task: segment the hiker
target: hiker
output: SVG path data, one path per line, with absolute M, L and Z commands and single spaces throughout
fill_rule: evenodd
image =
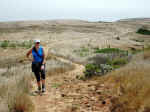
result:
M 35 40 L 35 45 L 28 51 L 26 55 L 28 59 L 29 57 L 29 56 L 32 52 L 32 72 L 34 72 L 35 77 L 36 77 L 38 89 L 39 94 L 40 93 L 42 89 L 42 91 L 43 92 L 45 92 L 46 91 L 45 86 L 45 60 L 46 62 L 45 57 L 45 53 L 43 48 L 40 44 L 40 40 Z M 41 81 L 42 83 L 42 88 L 41 87 Z

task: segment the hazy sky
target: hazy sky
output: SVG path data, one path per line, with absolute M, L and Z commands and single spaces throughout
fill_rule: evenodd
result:
M 28 20 L 41 20 L 62 19 L 79 19 L 93 21 L 103 20 L 106 21 L 110 21 L 123 18 L 147 17 L 150 17 L 150 0 L 52 0 L 4 0 L 0 0 L 0 21 L 7 21 Z

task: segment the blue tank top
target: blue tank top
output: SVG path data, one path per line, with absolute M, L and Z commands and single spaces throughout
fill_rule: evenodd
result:
M 41 46 L 39 46 L 39 48 L 37 52 L 39 53 L 37 54 L 35 50 L 32 50 L 32 54 L 34 61 L 31 63 L 36 63 L 40 62 L 40 64 L 43 60 L 43 47 Z M 39 55 L 38 56 L 38 54 L 39 54 Z

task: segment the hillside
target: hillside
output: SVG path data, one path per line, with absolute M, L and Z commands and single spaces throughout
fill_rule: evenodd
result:
M 149 62 L 150 52 L 149 54 L 150 39 L 149 35 L 145 35 L 137 33 L 138 29 L 145 28 L 149 31 L 150 23 L 150 19 L 140 18 L 135 19 L 127 19 L 114 22 L 91 22 L 79 20 L 63 20 L 41 21 L 30 21 L 8 22 L 1 22 L 0 25 L 0 74 L 0 111 L 5 112 L 11 111 L 15 109 L 15 112 L 21 111 L 26 112 L 34 111 L 37 112 L 106 112 L 136 112 L 135 108 L 139 109 L 143 108 L 144 112 L 148 112 L 149 105 L 148 104 L 149 100 L 143 98 L 145 94 L 148 98 L 147 92 L 150 90 L 147 81 L 149 78 L 147 73 L 149 73 Z M 34 76 L 31 72 L 31 63 L 25 56 L 28 50 L 34 45 L 33 40 L 35 39 L 40 39 L 43 46 L 46 52 L 47 58 L 47 64 L 46 68 L 47 72 L 47 81 L 46 79 L 47 90 L 46 94 L 42 96 L 32 94 L 36 88 Z M 92 66 L 91 63 L 103 65 L 109 64 L 113 69 L 104 75 L 94 76 L 95 70 L 91 75 L 95 77 L 86 78 L 85 71 L 87 69 L 87 65 Z M 147 89 L 144 88 L 138 91 L 131 91 L 136 88 L 138 85 L 142 86 L 144 83 Z M 125 100 L 132 96 L 133 101 Z M 136 92 L 144 92 L 144 94 L 136 94 Z M 135 76 L 137 80 L 134 80 L 131 74 Z M 139 99 L 134 99 L 133 95 L 137 96 Z M 141 84 L 138 79 L 142 79 Z M 135 100 L 136 104 L 134 106 L 133 104 Z M 23 98 L 22 102 L 19 98 Z M 144 99 L 142 102 L 140 97 Z M 129 85 L 134 85 L 133 88 Z M 131 72 L 134 70 L 138 72 Z M 138 74 L 142 74 L 142 77 Z
M 66 57 L 70 57 L 70 59 L 78 60 L 76 53 L 74 51 L 81 49 L 83 47 L 88 47 L 89 49 L 96 48 L 104 48 L 109 46 L 112 47 L 116 47 L 124 49 L 136 48 L 140 49 L 143 47 L 143 43 L 141 43 L 137 41 L 135 41 L 136 39 L 141 40 L 147 36 L 136 35 L 136 31 L 142 26 L 141 22 L 136 22 L 136 25 L 133 25 L 132 22 L 128 23 L 124 22 L 118 22 L 108 23 L 102 22 L 98 23 L 96 22 L 92 22 L 73 20 L 56 20 L 54 21 L 32 21 L 16 22 L 0 23 L 0 41 L 8 40 L 12 42 L 16 42 L 20 43 L 24 41 L 27 42 L 31 40 L 32 41 L 37 38 L 41 39 L 43 44 L 51 48 L 49 52 Z M 17 51 L 16 49 L 1 49 L 1 55 L 6 56 L 7 58 L 8 54 L 7 50 L 10 52 L 15 52 L 14 54 L 10 53 L 10 55 L 22 55 L 17 47 Z M 144 42 L 148 43 L 148 39 Z M 119 40 L 116 39 L 119 38 Z M 148 23 L 147 26 L 149 25 Z

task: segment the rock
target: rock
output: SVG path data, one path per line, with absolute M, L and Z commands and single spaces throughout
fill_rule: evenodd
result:
M 103 87 L 106 85 L 102 84 L 99 86 Z
M 102 104 L 105 105 L 106 103 L 106 101 L 102 101 Z
M 100 95 L 101 94 L 103 90 L 97 90 L 96 93 Z
M 116 40 L 120 40 L 120 37 L 118 36 L 117 35 Z
M 65 97 L 66 95 L 65 94 L 61 94 L 61 97 Z

